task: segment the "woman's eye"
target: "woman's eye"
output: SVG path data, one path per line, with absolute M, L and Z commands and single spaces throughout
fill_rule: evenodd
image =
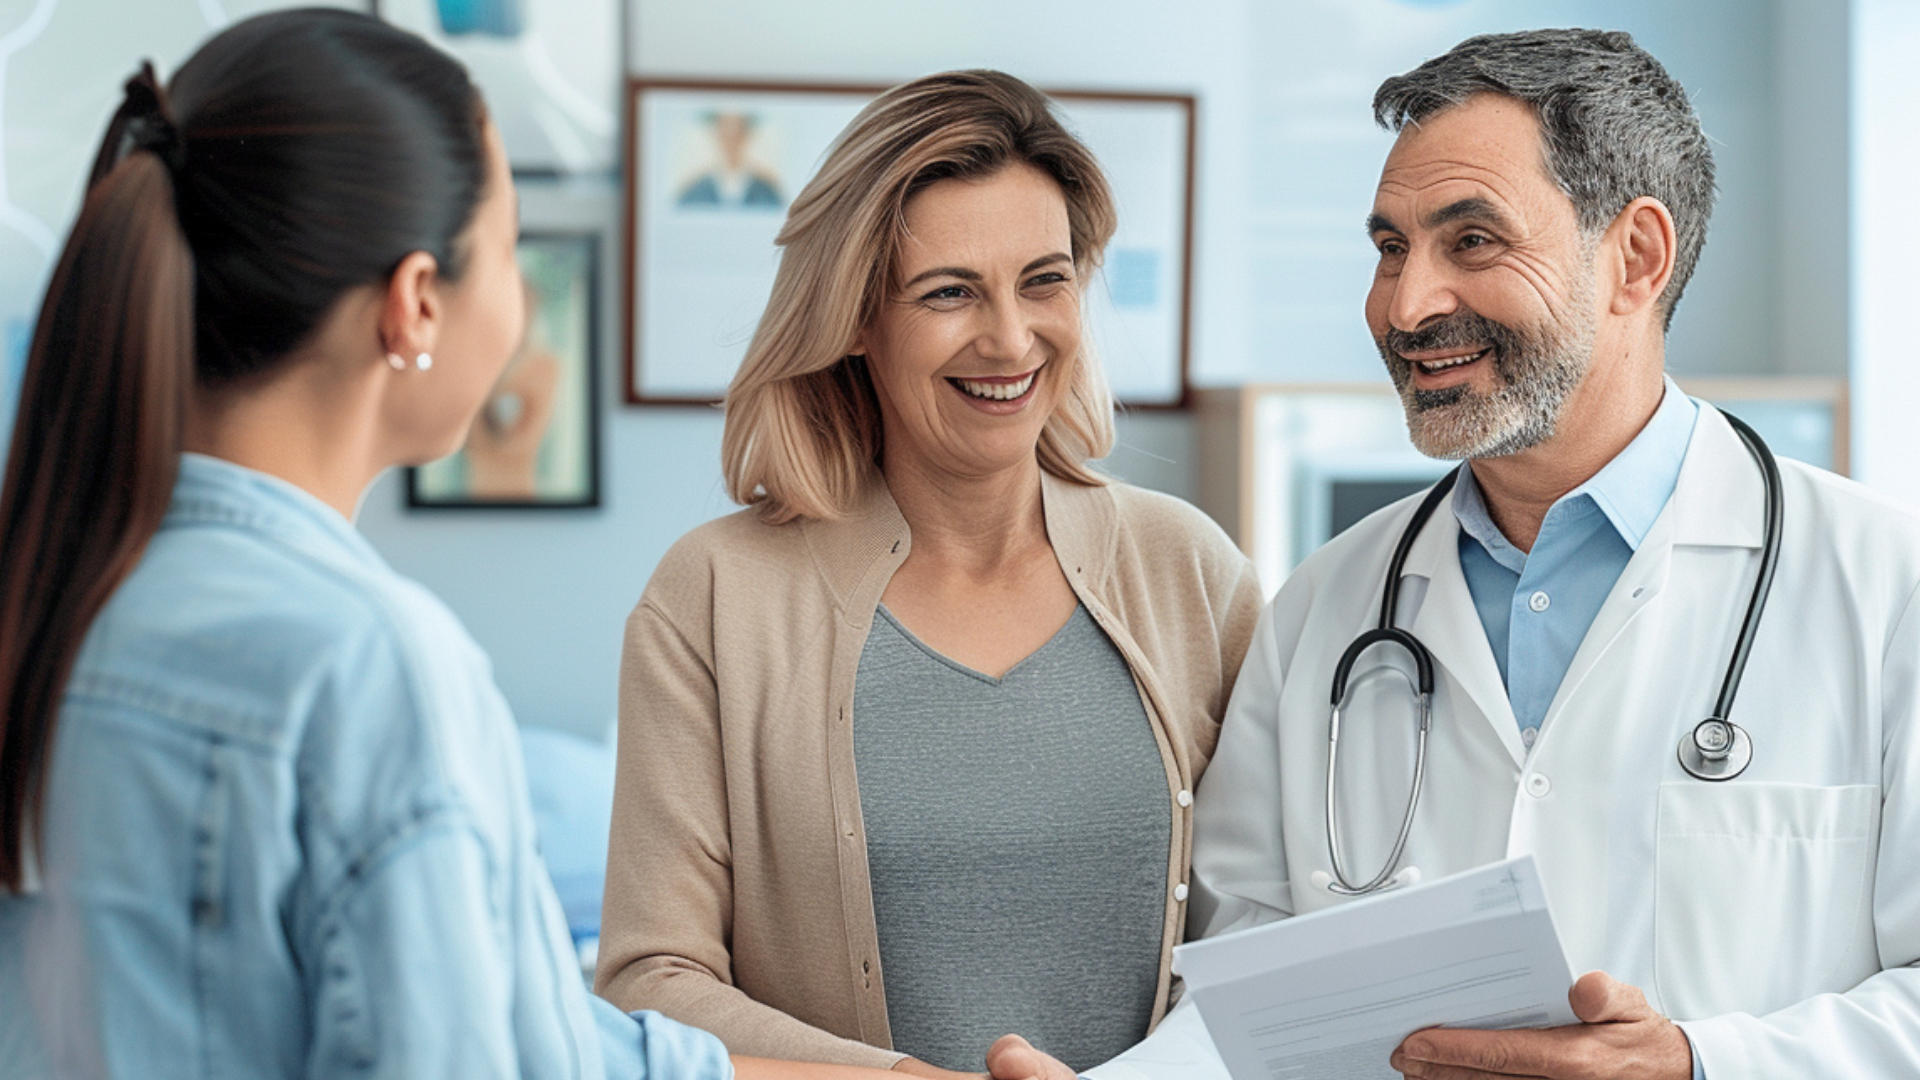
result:
M 922 302 L 952 302 L 966 299 L 969 294 L 965 286 L 955 285 L 949 285 L 934 290 L 921 296 Z
M 1071 279 L 1063 272 L 1054 271 L 1040 274 L 1028 280 L 1026 284 L 1027 288 L 1042 288 L 1066 283 Z

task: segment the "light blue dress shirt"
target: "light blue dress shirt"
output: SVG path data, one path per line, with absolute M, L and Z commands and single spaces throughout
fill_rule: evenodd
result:
M 1699 410 L 1668 378 L 1660 407 L 1633 441 L 1593 477 L 1550 506 L 1530 553 L 1515 548 L 1492 521 L 1469 465 L 1462 464 L 1451 506 L 1460 524 L 1459 551 L 1464 576 L 1508 691 L 1514 715 L 1529 750 L 1590 626 L 1632 556 L 1673 494 Z M 1693 1055 L 1693 1080 L 1706 1080 L 1698 1054 Z
M 1668 379 L 1660 407 L 1634 440 L 1599 472 L 1550 506 L 1530 553 L 1515 548 L 1492 521 L 1470 466 L 1462 465 L 1451 503 L 1460 525 L 1459 554 L 1466 581 L 1509 694 L 1514 715 L 1529 749 L 1587 632 L 1620 575 L 1673 493 L 1697 416 L 1697 406 Z
M 165 524 L 90 630 L 63 703 L 47 778 L 42 873 L 27 894 L 0 898 L 0 1077 L 182 1077 L 599 1078 L 727 1080 L 732 1064 L 716 1038 L 650 1013 L 627 1014 L 586 992 L 535 838 L 514 724 L 482 652 L 441 602 L 392 571 L 342 516 L 294 486 L 216 459 L 186 455 Z

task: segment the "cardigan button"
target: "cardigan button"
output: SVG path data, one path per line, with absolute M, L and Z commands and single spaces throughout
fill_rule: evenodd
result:
M 1189 790 L 1183 789 L 1176 794 L 1175 799 L 1176 804 L 1182 808 L 1187 808 L 1192 805 L 1193 799 Z
M 1188 885 L 1183 882 L 1175 885 L 1173 892 L 1173 897 L 1176 902 L 1184 902 L 1188 898 L 1189 890 Z

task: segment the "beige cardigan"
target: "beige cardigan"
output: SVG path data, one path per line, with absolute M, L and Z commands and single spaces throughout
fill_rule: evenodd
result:
M 891 1050 L 852 745 L 851 706 L 856 668 L 883 590 L 909 552 L 909 529 L 883 484 L 875 482 L 863 506 L 844 520 L 770 526 L 746 510 L 694 529 L 662 558 L 628 624 L 622 668 L 618 773 L 596 989 L 625 1010 L 651 1009 L 716 1033 L 736 1054 L 888 1068 L 904 1056 Z M 1214 523 L 1178 499 L 1122 485 L 1086 487 L 1048 477 L 1042 483 L 1048 537 L 1076 595 L 1127 660 L 1137 681 L 1164 760 L 1174 824 L 1154 1024 L 1168 1005 L 1171 949 L 1183 936 L 1193 785 L 1207 762 L 1262 600 L 1254 568 Z

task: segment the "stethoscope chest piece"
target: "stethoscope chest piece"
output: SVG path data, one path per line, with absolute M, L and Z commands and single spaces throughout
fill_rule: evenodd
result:
M 1750 764 L 1753 751 L 1752 740 L 1743 728 L 1724 719 L 1710 718 L 1703 721 L 1680 740 L 1677 752 L 1680 765 L 1691 776 L 1704 781 L 1725 781 L 1740 775 Z

